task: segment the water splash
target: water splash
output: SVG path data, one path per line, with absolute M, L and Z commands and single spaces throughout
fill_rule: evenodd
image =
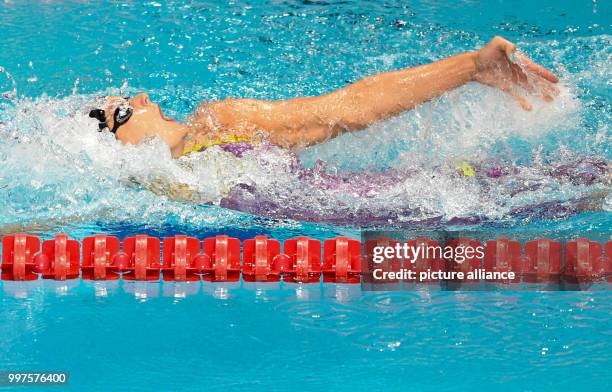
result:
M 268 226 L 296 227 L 297 223 L 280 219 L 288 218 L 323 220 L 344 224 L 368 220 L 378 225 L 441 224 L 462 220 L 517 223 L 542 219 L 547 209 L 562 217 L 595 192 L 610 191 L 605 172 L 591 183 L 577 180 L 592 171 L 581 157 L 610 158 L 608 83 L 610 72 L 610 35 L 561 38 L 546 41 L 518 42 L 520 49 L 562 71 L 561 94 L 553 104 L 532 101 L 535 110 L 526 113 L 502 93 L 476 84 L 467 85 L 401 116 L 301 152 L 298 157 L 281 149 L 259 148 L 240 159 L 214 148 L 175 161 L 160 141 L 152 139 L 138 146 L 121 146 L 109 135 L 96 132 L 96 126 L 83 109 L 94 97 L 83 92 L 97 87 L 100 93 L 136 92 L 128 86 L 159 86 L 149 94 L 161 104 L 167 113 L 181 119 L 201 101 L 233 96 L 276 98 L 321 93 L 342 85 L 345 80 L 411 64 L 422 63 L 484 44 L 484 40 L 473 34 L 408 21 L 407 26 L 390 27 L 383 21 L 366 25 L 344 14 L 338 27 L 355 29 L 361 52 L 340 41 L 321 47 L 328 24 L 309 21 L 310 15 L 286 17 L 295 29 L 277 30 L 277 17 L 245 19 L 250 28 L 262 30 L 255 45 L 265 54 L 277 53 L 273 42 L 284 41 L 312 49 L 311 58 L 294 49 L 278 65 L 252 56 L 240 57 L 232 48 L 216 52 L 211 75 L 224 83 L 202 80 L 202 87 L 180 84 L 191 79 L 188 61 L 180 72 L 184 79 L 166 78 L 162 88 L 153 77 L 137 70 L 167 75 L 171 68 L 123 61 L 127 55 L 118 56 L 126 70 L 111 68 L 113 57 L 90 60 L 98 69 L 127 77 L 122 88 L 102 90 L 96 80 L 111 77 L 100 71 L 75 75 L 71 96 L 59 99 L 46 96 L 16 99 L 0 108 L 0 200 L 6 207 L 0 217 L 0 225 L 39 221 L 143 223 L 148 225 L 179 224 L 195 227 L 245 226 L 262 224 L 259 218 L 216 207 L 229 199 L 234 207 L 275 218 Z M 457 174 L 456 162 L 465 160 L 486 170 L 502 167 L 506 172 L 502 178 L 467 178 Z M 169 37 L 149 37 L 118 50 L 148 50 Z M 36 61 L 41 86 L 56 83 L 45 80 L 42 62 Z M 294 74 L 296 69 L 330 70 L 328 74 Z M 567 176 L 558 174 L 557 168 L 576 166 L 579 170 Z M 598 199 L 596 208 L 610 209 L 610 196 Z M 17 84 L 9 75 L 11 96 L 17 96 Z M 352 68 L 334 61 L 345 55 Z M 342 183 L 331 185 L 333 175 L 339 175 Z M 224 25 L 225 19 L 215 17 L 212 22 Z M 276 72 L 286 66 L 294 73 Z M 268 28 L 280 33 L 268 37 Z M 298 158 L 310 171 L 300 169 Z M 396 50 L 407 45 L 411 50 Z
M 0 66 L 0 74 L 3 74 L 6 78 L 10 84 L 10 89 L 5 91 L 0 91 L 0 97 L 5 98 L 3 99 L 14 100 L 17 96 L 17 85 L 15 80 L 11 74 L 4 67 Z

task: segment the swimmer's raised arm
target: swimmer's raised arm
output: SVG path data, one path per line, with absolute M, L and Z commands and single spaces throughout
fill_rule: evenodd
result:
M 516 48 L 514 44 L 500 37 L 496 37 L 479 51 L 464 53 L 429 64 L 371 76 L 336 91 L 317 97 L 304 97 L 281 101 L 265 101 L 246 99 L 232 99 L 208 104 L 204 109 L 209 118 L 215 118 L 224 130 L 232 129 L 248 133 L 256 129 L 268 132 L 272 142 L 285 147 L 301 147 L 319 143 L 345 132 L 362 129 L 378 121 L 391 117 L 471 81 L 479 82 L 508 92 L 526 111 L 532 108 L 518 87 L 547 101 L 552 100 L 557 91 L 553 84 L 559 81 L 554 74 L 521 55 L 515 55 Z M 514 56 L 523 68 L 512 61 Z
M 266 101 L 250 99 L 230 99 L 204 104 L 183 124 L 166 117 L 158 105 L 153 103 L 145 93 L 129 98 L 109 97 L 106 107 L 91 110 L 90 116 L 99 120 L 99 129 L 113 132 L 122 143 L 136 144 L 148 137 L 160 137 L 169 147 L 174 157 L 224 142 L 249 141 L 258 133 L 267 134 L 271 142 L 283 147 L 298 148 L 320 143 L 346 132 L 362 129 L 378 121 L 391 117 L 471 81 L 479 82 L 509 93 L 527 111 L 532 107 L 521 93 L 521 89 L 550 102 L 558 91 L 554 85 L 558 80 L 554 74 L 521 55 L 515 55 L 515 44 L 497 36 L 479 51 L 464 53 L 429 64 L 371 76 L 336 91 L 316 97 L 304 97 L 280 101 Z

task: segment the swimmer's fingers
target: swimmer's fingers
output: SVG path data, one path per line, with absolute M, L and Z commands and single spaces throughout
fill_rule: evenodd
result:
M 538 75 L 529 75 L 528 80 L 523 83 L 520 83 L 521 87 L 525 88 L 529 94 L 539 98 L 547 102 L 553 101 L 555 97 L 559 95 L 559 90 L 557 86 L 553 83 L 546 79 Z
M 520 53 L 516 53 L 516 59 L 518 64 L 524 67 L 530 72 L 552 83 L 557 83 L 559 80 L 557 76 L 553 72 L 542 66 L 536 63 L 528 57 Z
M 508 92 L 517 102 L 521 107 L 522 109 L 526 111 L 530 111 L 532 110 L 532 106 L 525 97 L 521 95 L 518 93 L 510 91 L 511 92 Z
M 532 106 L 526 98 L 521 94 L 519 92 L 515 85 L 508 84 L 501 86 L 501 90 L 503 91 L 515 99 L 516 102 L 520 105 L 523 110 L 528 111 L 532 111 Z
M 559 93 L 559 89 L 555 85 L 555 84 L 548 79 L 541 76 L 539 74 L 533 73 L 526 74 L 521 66 L 515 63 L 511 63 L 513 77 L 512 81 L 526 90 L 529 94 L 537 97 L 547 102 L 551 102 Z
M 535 85 L 537 93 L 533 94 L 537 96 L 547 102 L 551 102 L 559 93 L 559 88 L 547 80 L 540 77 L 534 77 L 533 84 Z
M 533 94 L 536 92 L 535 87 L 532 83 L 530 83 L 529 79 L 525 73 L 520 66 L 514 63 L 509 63 L 512 71 L 512 82 L 517 85 L 521 86 L 531 94 Z

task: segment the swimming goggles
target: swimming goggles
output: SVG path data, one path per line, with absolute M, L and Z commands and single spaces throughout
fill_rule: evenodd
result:
M 89 118 L 96 118 L 99 122 L 99 132 L 107 128 L 112 133 L 116 133 L 119 127 L 124 124 L 129 120 L 133 113 L 133 107 L 129 103 L 129 97 L 124 97 L 125 101 L 118 106 L 115 110 L 113 114 L 113 128 L 111 129 L 109 128 L 106 116 L 105 110 L 101 109 L 94 109 L 89 112 Z

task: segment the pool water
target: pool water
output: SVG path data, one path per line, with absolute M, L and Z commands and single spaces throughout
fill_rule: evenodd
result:
M 125 236 L 143 232 L 161 237 L 182 233 L 202 238 L 222 233 L 245 239 L 262 233 L 282 240 L 302 234 L 321 239 L 342 235 L 358 238 L 361 225 L 350 219 L 360 211 L 372 211 L 385 228 L 455 229 L 459 220 L 461 229 L 492 230 L 510 235 L 611 238 L 609 180 L 585 183 L 547 176 L 547 168 L 573 164 L 582 157 L 610 160 L 610 96 L 611 64 L 610 7 L 603 1 L 554 2 L 462 2 L 272 1 L 159 1 L 146 2 L 116 1 L 3 1 L 0 13 L 0 234 L 24 230 L 47 238 L 59 231 L 78 239 L 99 232 Z M 290 388 L 352 390 L 558 390 L 608 390 L 611 381 L 610 298 L 609 292 L 536 293 L 532 292 L 462 293 L 439 292 L 369 293 L 345 286 L 151 285 L 19 284 L 0 283 L 0 369 L 68 370 L 73 390 L 197 390 L 213 388 L 279 390 Z M 533 101 L 534 111 L 527 114 L 501 93 L 472 83 L 396 118 L 298 153 L 302 164 L 329 174 L 398 171 L 414 173 L 400 184 L 369 197 L 312 189 L 287 169 L 298 158 L 282 150 L 258 151 L 239 160 L 214 149 L 175 161 L 156 139 L 136 147 L 117 145 L 108 135 L 98 134 L 85 111 L 97 95 L 147 91 L 167 114 L 183 120 L 200 102 L 235 97 L 278 99 L 324 93 L 374 73 L 424 63 L 481 46 L 496 34 L 515 41 L 521 50 L 559 74 L 561 94 L 551 105 Z M 245 182 L 261 190 L 271 203 L 301 206 L 324 216 L 347 216 L 336 222 L 302 221 L 287 213 L 267 210 L 251 214 L 218 207 L 228 188 Z M 522 174 L 502 183 L 480 182 L 458 177 L 451 163 L 458 159 L 524 168 Z M 545 213 L 538 207 L 518 216 L 511 211 L 552 201 L 571 206 L 596 192 L 603 195 L 594 208 Z M 198 195 L 197 202 L 164 192 L 178 182 Z
M 2 297 L 2 368 L 69 370 L 72 390 L 197 390 L 217 389 L 282 391 L 287 390 L 390 390 L 449 391 L 454 390 L 555 391 L 561 387 L 574 391 L 605 391 L 610 382 L 610 293 L 450 292 L 361 292 L 358 286 L 254 287 L 240 288 L 198 284 L 192 287 L 168 284 L 140 287 L 125 283 L 121 287 L 83 284 L 67 290 L 49 285 L 24 291 L 14 287 Z

